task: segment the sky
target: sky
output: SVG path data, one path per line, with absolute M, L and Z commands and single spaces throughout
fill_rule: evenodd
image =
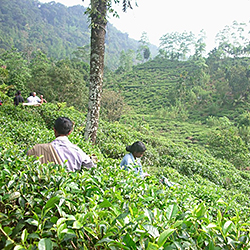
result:
M 250 0 L 168 0 L 136 0 L 138 7 L 134 5 L 132 10 L 128 9 L 126 13 L 122 13 L 122 5 L 116 5 L 115 8 L 121 18 L 116 18 L 110 17 L 109 22 L 113 24 L 117 29 L 125 33 L 128 33 L 129 37 L 138 40 L 140 40 L 142 33 L 146 32 L 150 43 L 160 46 L 160 38 L 167 33 L 176 32 L 182 33 L 183 31 L 192 32 L 197 35 L 198 35 L 202 29 L 206 32 L 206 37 L 207 51 L 211 50 L 216 46 L 215 41 L 215 36 L 227 25 L 232 25 L 233 21 L 242 22 L 249 24 L 250 20 Z M 55 2 L 59 2 L 67 6 L 71 6 L 80 4 L 86 7 L 89 5 L 90 0 L 62 0 L 55 0 Z M 40 0 L 40 2 L 51 2 L 51 0 Z M 135 4 L 135 0 L 131 1 Z

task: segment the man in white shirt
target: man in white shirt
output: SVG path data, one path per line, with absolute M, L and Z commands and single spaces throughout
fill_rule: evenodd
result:
M 32 149 L 28 151 L 28 155 L 34 155 L 39 156 L 43 153 L 45 161 L 41 157 L 41 163 L 54 162 L 58 164 L 65 163 L 68 171 L 74 171 L 79 170 L 83 167 L 87 168 L 91 168 L 95 166 L 95 165 L 87 154 L 82 151 L 78 146 L 70 142 L 67 136 L 73 131 L 73 122 L 69 118 L 65 117 L 60 117 L 55 120 L 54 126 L 54 131 L 56 139 L 52 143 L 46 144 L 41 144 L 35 145 Z M 59 162 L 58 160 L 59 157 Z
M 28 103 L 33 103 L 34 101 L 34 99 L 33 92 L 31 92 L 29 97 L 27 99 Z
M 41 99 L 37 96 L 36 97 L 36 92 L 33 92 L 33 102 L 37 103 L 41 103 Z

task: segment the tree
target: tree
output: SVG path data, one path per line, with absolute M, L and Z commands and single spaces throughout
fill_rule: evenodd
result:
M 88 99 L 87 96 L 88 91 L 87 90 L 85 81 L 83 80 L 84 76 L 80 70 L 74 68 L 71 61 L 69 59 L 65 59 L 57 62 L 48 72 L 48 76 L 50 80 L 49 85 L 40 86 L 40 90 L 42 93 L 46 93 L 47 101 L 56 102 L 66 102 L 68 105 L 73 106 L 77 109 L 82 111 L 86 111 Z M 83 69 L 83 64 L 82 67 Z
M 148 60 L 150 58 L 150 54 L 151 54 L 150 50 L 148 47 L 144 49 L 143 52 L 143 56 L 145 60 Z
M 249 31 L 247 28 L 247 24 L 234 21 L 232 25 L 230 26 L 226 25 L 223 30 L 220 31 L 216 36 L 216 41 L 218 45 L 218 49 L 222 51 L 222 57 L 234 56 L 235 57 L 244 55 L 244 54 L 248 55 L 249 53 L 248 46 L 250 42 L 248 38 L 249 36 Z
M 120 55 L 119 64 L 119 68 L 115 71 L 118 72 L 125 72 L 130 71 L 132 70 L 134 55 L 135 54 L 133 50 L 129 49 L 129 50 L 125 52 L 124 50 L 121 51 Z
M 73 55 L 75 55 L 75 57 L 85 62 L 89 62 L 90 54 L 89 56 L 90 52 L 89 54 L 90 50 L 90 46 L 88 45 L 84 45 L 86 46 L 78 47 L 76 51 L 73 52 Z
M 105 44 L 105 39 L 107 20 L 107 11 L 115 13 L 111 6 L 112 6 L 112 0 L 91 0 L 91 4 L 87 11 L 91 19 L 91 44 L 90 67 L 90 77 L 89 94 L 88 111 L 86 124 L 84 136 L 85 140 L 89 140 L 93 143 L 95 143 L 99 120 L 100 105 L 103 81 L 104 64 Z M 131 0 L 122 0 L 123 7 L 123 11 L 126 11 L 127 8 L 131 8 Z M 114 0 L 114 3 L 119 3 L 119 0 Z
M 123 112 L 124 106 L 124 102 L 123 98 L 119 92 L 104 90 L 103 93 L 101 103 L 101 116 L 102 118 L 107 120 L 110 122 L 119 121 L 121 116 Z
M 87 96 L 88 90 L 86 86 L 86 82 L 88 79 L 89 65 L 79 59 L 75 58 L 71 60 L 65 59 L 58 61 L 53 61 L 48 59 L 42 52 L 38 51 L 39 52 L 33 53 L 33 57 L 29 66 L 31 73 L 31 77 L 27 84 L 27 88 L 30 91 L 34 91 L 38 94 L 43 94 L 48 102 L 64 102 L 74 107 L 79 110 L 86 112 L 88 99 Z
M 194 34 L 191 32 L 189 33 L 185 31 L 182 34 L 177 32 L 168 33 L 161 37 L 160 40 L 161 41 L 160 45 L 160 49 L 159 53 L 165 57 L 166 58 L 168 58 L 172 60 L 186 59 L 187 54 L 191 51 L 191 47 L 194 43 Z
M 8 77 L 8 71 L 6 65 L 4 65 L 4 63 L 0 58 L 0 85 L 5 83 L 6 81 L 7 83 Z
M 140 61 L 144 62 L 144 59 L 147 60 L 149 59 L 150 55 L 149 42 L 148 37 L 146 32 L 143 32 L 139 41 L 139 46 L 137 50 L 137 54 L 136 59 Z
M 103 80 L 104 63 L 105 43 L 105 39 L 107 20 L 106 16 L 107 14 L 107 8 L 108 0 L 91 0 L 91 7 L 90 11 L 91 23 L 91 45 L 90 68 L 90 77 L 89 94 L 88 111 L 86 124 L 84 138 L 85 136 L 85 140 L 89 140 L 95 143 L 97 130 L 98 126 L 101 96 Z
M 205 43 L 206 35 L 204 30 L 201 30 L 199 35 L 198 33 L 198 39 L 195 44 L 195 53 L 193 57 L 193 58 L 197 60 L 198 59 L 204 56 L 203 55 L 203 54 L 206 50 L 206 45 Z
M 28 61 L 23 58 L 23 54 L 15 49 L 13 47 L 13 49 L 2 54 L 1 55 L 2 62 L 1 63 L 4 68 L 3 72 L 6 76 L 4 80 L 4 82 L 8 85 L 14 85 L 15 89 L 17 90 L 21 90 L 23 94 L 27 93 L 26 82 L 29 81 L 30 77 L 31 77 L 30 70 L 28 67 Z
M 32 58 L 30 61 L 29 67 L 31 72 L 31 77 L 27 84 L 26 83 L 28 90 L 33 91 L 35 91 L 46 96 L 47 100 L 49 98 L 47 98 L 50 93 L 49 89 L 53 89 L 53 84 L 51 84 L 48 73 L 49 70 L 52 66 L 52 62 L 50 62 L 46 55 L 40 51 L 36 51 L 38 52 L 33 52 L 31 56 Z M 51 98 L 53 98 L 52 95 Z
M 237 103 L 243 102 L 248 100 L 249 99 L 250 81 L 250 73 L 249 66 L 247 65 L 234 65 L 226 70 L 226 78 L 228 81 L 229 85 L 231 89 L 231 92 L 234 98 L 234 102 Z

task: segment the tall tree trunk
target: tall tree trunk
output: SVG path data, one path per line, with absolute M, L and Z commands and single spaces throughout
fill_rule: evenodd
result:
M 91 46 L 90 69 L 90 77 L 89 96 L 88 111 L 84 137 L 85 137 L 85 140 L 89 140 L 95 144 L 97 131 L 99 120 L 99 116 L 101 96 L 102 91 L 103 77 L 104 65 L 105 43 L 105 38 L 107 21 L 106 17 L 107 13 L 107 0 L 91 0 Z

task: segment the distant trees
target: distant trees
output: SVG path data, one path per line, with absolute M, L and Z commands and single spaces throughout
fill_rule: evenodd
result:
M 73 52 L 73 55 L 77 58 L 87 63 L 90 61 L 90 45 L 85 45 L 81 47 L 78 47 L 76 51 Z
M 125 52 L 123 49 L 120 54 L 119 65 L 118 70 L 117 68 L 116 72 L 127 72 L 132 70 L 134 60 L 135 52 L 133 50 L 129 50 Z
M 220 51 L 221 57 L 225 57 L 230 56 L 234 57 L 248 55 L 250 54 L 250 46 L 249 31 L 248 27 L 246 23 L 239 23 L 235 20 L 232 25 L 228 25 L 221 31 L 216 35 L 216 41 L 218 45 L 218 46 L 217 50 Z
M 110 122 L 119 121 L 121 116 L 123 112 L 124 106 L 124 100 L 122 96 L 119 92 L 117 92 L 110 90 L 104 90 L 102 95 L 101 106 L 101 117 L 104 119 L 109 121 Z
M 250 94 L 249 96 L 250 86 L 250 69 L 248 65 L 234 65 L 230 67 L 229 67 L 226 72 L 226 78 L 228 81 L 229 86 L 231 90 L 231 95 L 233 98 L 233 104 L 248 101 L 249 101 Z
M 202 57 L 206 56 L 204 54 L 206 46 L 205 41 L 206 36 L 204 30 L 201 30 L 197 37 L 191 32 L 184 31 L 183 33 L 175 32 L 168 33 L 162 36 L 160 40 L 159 56 L 163 58 L 174 60 L 187 60 L 190 56 L 193 58 Z M 246 56 L 250 55 L 250 43 L 249 34 L 250 30 L 249 28 L 249 24 L 243 23 L 239 23 L 235 20 L 232 25 L 228 25 L 216 35 L 216 39 L 217 47 L 213 49 L 210 53 L 211 56 L 212 54 L 218 58 L 220 58 Z
M 146 32 L 143 32 L 139 41 L 139 45 L 137 51 L 136 59 L 139 61 L 144 62 L 144 61 L 149 59 L 150 57 L 151 51 L 150 53 L 149 44 L 149 40 Z
M 7 81 L 8 77 L 8 73 L 7 66 L 6 66 L 4 61 L 0 59 L 0 85 L 5 84 Z
M 216 39 L 218 46 L 209 52 L 206 62 L 209 68 L 212 81 L 213 81 L 215 89 L 217 90 L 218 98 L 220 105 L 235 105 L 241 103 L 241 104 L 249 100 L 250 81 L 249 61 L 249 57 L 250 52 L 249 47 L 250 42 L 249 35 L 249 27 L 247 24 L 234 21 L 232 25 L 228 25 L 221 31 L 217 34 Z
M 38 87 L 43 87 L 43 93 L 46 93 L 46 96 L 48 96 L 47 100 L 51 100 L 54 102 L 66 102 L 70 105 L 76 107 L 76 109 L 86 112 L 87 111 L 88 95 L 88 90 L 86 86 L 86 83 L 83 78 L 84 74 L 83 75 L 79 69 L 75 69 L 74 65 L 71 60 L 65 59 L 66 60 L 61 60 L 51 67 L 47 73 L 48 74 L 49 82 L 47 82 L 48 86 L 44 84 Z M 82 67 L 83 69 L 85 63 L 81 62 Z
M 164 35 L 160 38 L 161 43 L 160 44 L 160 48 L 159 53 L 161 57 L 166 58 L 173 60 L 177 60 L 182 59 L 182 60 L 187 59 L 187 54 L 191 51 L 191 47 L 194 43 L 195 35 L 191 32 L 187 33 L 189 32 L 184 31 L 183 33 L 176 32 L 168 33 Z
M 198 39 L 197 37 L 194 45 L 195 49 L 193 57 L 193 59 L 196 59 L 201 58 L 205 56 L 204 54 L 206 51 L 206 45 L 205 41 L 206 35 L 204 30 L 201 30 L 199 34 L 198 35 Z
M 33 52 L 31 56 L 30 57 L 30 62 L 29 67 L 31 71 L 31 79 L 27 82 L 27 86 L 28 90 L 33 91 L 35 91 L 44 95 L 46 95 L 47 100 L 49 101 L 53 100 L 53 96 L 57 95 L 57 93 L 55 93 L 53 84 L 51 84 L 50 78 L 48 74 L 48 73 L 53 66 L 52 67 L 52 62 L 48 59 L 46 55 L 40 51 L 36 51 L 38 52 Z
M 38 95 L 42 93 L 48 102 L 65 102 L 79 110 L 87 112 L 87 95 L 88 91 L 86 85 L 87 80 L 88 82 L 89 65 L 76 58 L 71 60 L 67 59 L 56 61 L 47 58 L 45 54 L 40 51 L 33 52 L 29 57 L 31 62 L 26 61 L 26 53 L 22 53 L 14 49 L 6 52 L 0 55 L 0 86 L 6 86 L 7 92 L 6 93 L 12 98 L 16 90 L 21 90 L 24 98 L 28 97 L 31 91 L 35 91 Z
M 25 51 L 29 54 L 39 49 L 49 57 L 58 60 L 66 58 L 72 58 L 76 55 L 73 52 L 79 47 L 84 47 L 90 45 L 90 32 L 89 21 L 84 13 L 87 9 L 80 5 L 67 7 L 60 3 L 56 3 L 56 1 L 52 1 L 48 3 L 43 3 L 33 0 L 27 0 L 23 1 L 19 0 L 0 0 L 0 53 L 9 50 L 14 47 L 21 51 Z M 115 28 L 112 24 L 107 23 L 106 45 L 105 65 L 113 70 L 117 69 L 120 53 L 124 48 L 125 52 L 129 49 L 137 50 L 138 42 L 128 37 L 128 34 L 123 33 Z M 88 61 L 83 60 L 89 63 L 89 55 L 87 55 Z
M 87 79 L 86 75 L 89 68 L 86 63 L 78 59 L 65 59 L 57 61 L 50 61 L 43 52 L 37 51 L 39 52 L 34 53 L 29 66 L 31 70 L 31 77 L 29 81 L 27 81 L 27 88 L 31 91 L 35 91 L 45 96 L 47 101 L 52 102 L 66 102 L 71 105 L 82 111 L 86 111 L 87 107 L 87 92 L 86 83 Z
M 0 65 L 1 66 L 5 66 L 5 70 L 2 70 L 5 76 L 4 79 L 4 83 L 8 85 L 12 85 L 15 86 L 16 90 L 22 90 L 24 94 L 27 90 L 26 82 L 29 81 L 31 77 L 31 73 L 27 60 L 23 57 L 22 53 L 18 51 L 19 50 L 13 48 L 12 50 L 8 51 L 5 52 L 1 54 L 2 64 L 4 65 Z

